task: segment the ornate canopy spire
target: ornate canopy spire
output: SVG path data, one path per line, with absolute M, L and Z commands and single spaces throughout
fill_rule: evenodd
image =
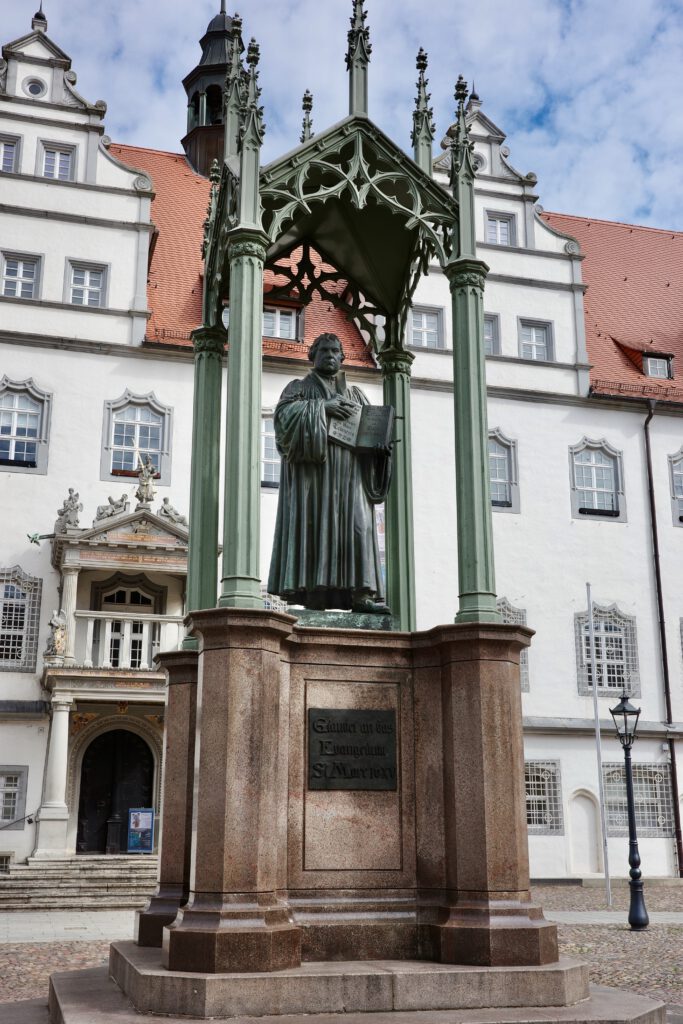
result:
M 476 257 L 474 213 L 474 188 L 475 170 L 473 160 L 474 145 L 470 139 L 466 116 L 466 105 L 468 94 L 467 84 L 462 75 L 459 75 L 455 89 L 455 97 L 457 106 L 455 127 L 451 143 L 451 161 L 450 182 L 453 193 L 459 204 L 460 213 L 458 229 L 459 239 L 459 256 Z
M 241 112 L 244 100 L 243 90 L 244 80 L 244 69 L 242 63 L 243 44 L 241 35 L 242 21 L 238 13 L 234 13 L 230 33 L 229 56 L 224 94 L 224 122 L 225 126 L 224 147 L 224 157 L 226 161 L 231 157 L 237 155 L 239 148 L 239 137 L 241 121 Z
M 302 130 L 300 138 L 301 143 L 308 141 L 313 135 L 311 114 L 313 103 L 313 97 L 310 91 L 306 90 L 303 96 L 302 103 L 303 115 Z
M 349 115 L 368 115 L 368 67 L 372 48 L 370 43 L 369 30 L 365 23 L 367 14 L 364 8 L 364 0 L 353 0 L 353 13 L 350 20 L 351 27 L 348 34 L 348 45 L 346 57 L 346 63 L 349 74 Z
M 427 91 L 428 82 L 425 75 L 428 64 L 427 53 L 420 47 L 416 60 L 416 65 L 418 72 L 417 93 L 413 115 L 413 126 L 411 134 L 415 162 L 428 174 L 432 174 L 432 146 L 435 130 L 433 119 L 433 110 L 429 105 L 430 95 Z
M 260 57 L 260 49 L 253 37 L 248 46 L 246 59 L 247 67 L 243 96 L 244 100 L 241 111 L 240 154 L 239 216 L 240 226 L 257 229 L 260 225 L 259 172 L 260 164 L 260 151 L 265 131 L 263 120 L 263 109 L 259 104 L 261 90 L 258 84 L 259 73 L 257 69 Z

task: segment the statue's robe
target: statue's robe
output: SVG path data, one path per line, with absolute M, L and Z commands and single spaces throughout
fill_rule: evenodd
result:
M 359 388 L 349 385 L 338 392 L 336 378 L 327 379 L 312 371 L 304 379 L 291 381 L 282 393 L 274 414 L 276 444 L 282 459 L 278 508 L 268 587 L 269 592 L 280 596 L 289 603 L 316 609 L 349 609 L 359 597 L 368 597 L 375 601 L 383 602 L 383 588 L 373 506 L 385 500 L 390 478 L 391 456 L 383 451 L 372 455 L 359 454 L 328 439 L 325 401 L 338 395 L 363 406 L 369 401 Z

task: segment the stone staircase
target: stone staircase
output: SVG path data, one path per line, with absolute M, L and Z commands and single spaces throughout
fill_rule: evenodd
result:
M 0 874 L 0 911 L 43 910 L 131 909 L 142 907 L 155 889 L 158 865 L 157 855 L 79 855 L 46 861 L 29 858 L 26 864 L 11 864 L 9 874 Z

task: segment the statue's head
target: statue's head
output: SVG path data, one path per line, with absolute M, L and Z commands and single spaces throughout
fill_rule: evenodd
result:
M 338 372 L 345 357 L 342 344 L 338 336 L 332 333 L 323 333 L 315 339 L 308 352 L 308 358 L 313 364 L 317 371 L 326 376 L 334 376 Z

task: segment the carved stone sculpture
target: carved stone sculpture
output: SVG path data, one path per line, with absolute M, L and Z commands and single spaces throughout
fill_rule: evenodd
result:
M 157 515 L 172 522 L 186 527 L 189 525 L 186 516 L 180 513 L 170 502 L 168 497 L 162 498 L 162 505 L 157 511 Z
M 55 534 L 65 533 L 68 527 L 79 527 L 79 521 L 78 514 L 83 510 L 83 506 L 79 499 L 79 493 L 72 488 L 68 488 L 68 495 L 64 500 L 62 507 L 57 512 L 57 519 L 55 525 Z
M 386 613 L 373 506 L 385 500 L 390 479 L 391 455 L 389 446 L 364 454 L 335 440 L 335 424 L 352 419 L 360 407 L 370 405 L 361 389 L 347 384 L 340 371 L 344 355 L 340 339 L 331 333 L 317 337 L 308 354 L 314 368 L 305 379 L 291 381 L 281 395 L 274 414 L 276 443 L 282 459 L 278 509 L 268 591 L 293 605 L 302 605 L 310 609 L 351 609 L 357 612 Z
M 93 525 L 102 520 L 124 514 L 129 510 L 130 504 L 127 496 L 124 492 L 118 500 L 109 495 L 107 504 L 97 506 L 96 516 Z
M 63 657 L 66 649 L 66 614 L 62 609 L 58 610 L 53 610 L 52 616 L 49 622 L 51 632 L 48 638 L 45 652 L 45 656 L 52 657 Z
M 153 481 L 157 471 L 151 456 L 148 454 L 143 461 L 138 455 L 139 468 L 138 475 L 139 483 L 135 495 L 138 502 L 136 506 L 136 510 L 145 509 L 149 509 L 152 502 L 156 494 L 156 490 Z

